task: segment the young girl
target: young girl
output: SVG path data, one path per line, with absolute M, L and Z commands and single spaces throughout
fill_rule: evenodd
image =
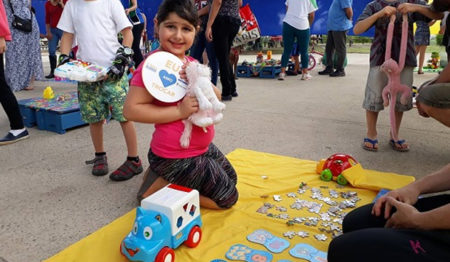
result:
M 198 127 L 193 126 L 190 146 L 186 149 L 180 147 L 180 137 L 184 129 L 184 125 L 182 121 L 198 110 L 198 102 L 194 97 L 186 96 L 180 101 L 173 103 L 167 103 L 157 100 L 145 89 L 142 79 L 142 63 L 135 72 L 124 108 L 124 114 L 128 120 L 146 123 L 154 123 L 155 127 L 148 155 L 150 167 L 138 194 L 138 199 L 147 197 L 169 183 L 173 183 L 196 189 L 200 192 L 200 203 L 202 207 L 217 209 L 224 208 L 229 208 L 236 203 L 238 196 L 236 187 L 237 177 L 233 168 L 227 159 L 212 142 L 214 135 L 214 126 L 207 127 L 207 133 Z M 159 50 L 169 52 L 173 54 L 186 63 L 194 60 L 184 55 L 194 42 L 198 17 L 197 12 L 191 1 L 179 0 L 165 0 L 160 6 L 157 14 L 156 21 L 160 44 Z M 220 97 L 220 91 L 215 87 L 216 96 Z

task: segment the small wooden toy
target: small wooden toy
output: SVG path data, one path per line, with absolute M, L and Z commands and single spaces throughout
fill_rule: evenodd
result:
M 197 190 L 187 188 L 173 184 L 170 184 L 141 201 L 141 207 L 137 208 L 135 221 L 132 230 L 124 239 L 121 243 L 120 252 L 131 261 L 158 262 L 173 262 L 175 259 L 174 249 L 184 243 L 187 246 L 193 248 L 199 244 L 202 234 L 201 228 L 202 222 L 200 216 L 199 194 Z

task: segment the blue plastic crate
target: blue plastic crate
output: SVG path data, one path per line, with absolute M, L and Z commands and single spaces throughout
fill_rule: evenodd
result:
M 46 100 L 41 97 L 21 100 L 18 101 L 25 126 L 31 127 L 37 124 L 39 129 L 55 132 L 63 135 L 67 129 L 87 124 L 81 119 L 81 116 L 76 92 L 68 92 L 70 93 L 56 94 L 54 99 L 50 100 Z
M 275 78 L 281 71 L 281 66 L 265 66 L 260 70 L 259 77 L 262 78 Z
M 236 73 L 237 77 L 251 77 L 252 75 L 252 71 L 250 67 L 251 66 L 245 65 L 238 65 L 236 69 Z

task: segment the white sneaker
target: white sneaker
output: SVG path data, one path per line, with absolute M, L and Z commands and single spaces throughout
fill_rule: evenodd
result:
M 308 73 L 304 74 L 302 74 L 301 80 L 309 80 L 313 77 Z
M 278 75 L 278 80 L 284 80 L 286 75 L 286 73 L 280 72 L 279 77 Z

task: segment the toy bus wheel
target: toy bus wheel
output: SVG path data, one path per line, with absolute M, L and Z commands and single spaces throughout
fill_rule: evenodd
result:
M 326 169 L 322 171 L 320 177 L 321 180 L 327 181 L 331 181 L 333 176 L 330 170 L 328 169 Z
M 159 252 L 155 260 L 155 262 L 174 262 L 175 258 L 174 250 L 168 247 L 163 247 Z
M 346 185 L 348 182 L 345 177 L 341 174 L 337 177 L 337 183 L 341 185 Z
M 194 226 L 191 230 L 188 236 L 187 240 L 184 244 L 189 247 L 192 248 L 196 247 L 199 243 L 201 239 L 202 235 L 202 232 L 199 226 Z

